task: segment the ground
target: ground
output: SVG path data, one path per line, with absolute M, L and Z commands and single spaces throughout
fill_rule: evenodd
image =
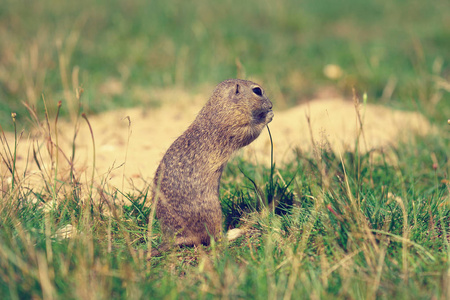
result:
M 95 182 L 126 193 L 145 188 L 151 180 L 161 158 L 165 151 L 176 138 L 187 128 L 209 96 L 207 91 L 194 95 L 178 89 L 157 91 L 158 96 L 162 103 L 160 107 L 124 109 L 106 112 L 98 115 L 88 116 L 95 142 Z M 284 111 L 274 108 L 275 117 L 269 125 L 274 144 L 274 158 L 277 163 L 288 162 L 293 157 L 294 149 L 311 150 L 312 141 L 311 132 L 317 147 L 331 147 L 334 151 L 341 152 L 354 149 L 355 141 L 360 128 L 354 100 L 339 98 L 326 99 L 315 99 Z M 360 150 L 365 152 L 374 149 L 386 149 L 396 144 L 400 137 L 405 138 L 411 133 L 425 134 L 431 130 L 430 124 L 420 113 L 393 110 L 379 105 L 359 103 L 358 109 L 363 125 Z M 40 155 L 45 163 L 40 167 L 49 172 L 51 164 L 49 153 L 47 129 L 35 130 L 30 131 L 21 131 L 17 151 L 17 168 L 20 174 L 26 174 L 26 184 L 39 185 L 42 181 L 42 173 L 38 171 L 31 149 L 40 147 Z M 94 163 L 92 138 L 86 121 L 80 117 L 78 133 L 76 138 L 75 169 L 81 182 L 89 182 Z M 61 154 L 58 159 L 59 173 L 67 176 L 70 166 L 67 158 L 71 157 L 72 142 L 75 128 L 74 122 L 58 120 L 58 143 L 65 157 Z M 270 164 L 270 139 L 267 131 L 263 131 L 257 140 L 237 154 L 255 163 Z M 6 167 L 2 164 L 2 178 L 11 179 Z M 9 145 L 14 145 L 14 133 L 6 133 Z M 56 144 L 56 137 L 53 131 L 52 140 Z M 56 162 L 54 155 L 53 166 Z

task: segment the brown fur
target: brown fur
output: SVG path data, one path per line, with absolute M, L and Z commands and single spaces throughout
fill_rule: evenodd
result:
M 273 119 L 272 104 L 260 86 L 250 81 L 232 79 L 219 83 L 209 100 L 189 127 L 169 148 L 165 154 L 156 172 L 154 182 L 154 198 L 157 202 L 156 209 L 156 214 L 161 226 L 166 246 L 163 248 L 168 248 L 168 240 L 173 239 L 176 245 L 191 245 L 210 244 L 210 235 L 217 240 L 222 238 L 222 212 L 219 197 L 219 185 L 222 172 L 228 160 L 235 151 L 249 144 L 258 137 L 263 128 Z

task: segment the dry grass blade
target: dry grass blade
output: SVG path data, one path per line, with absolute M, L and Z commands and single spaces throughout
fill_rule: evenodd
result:
M 95 169 L 96 155 L 95 140 L 93 130 L 89 121 L 85 113 L 82 113 L 82 116 L 85 120 L 88 125 L 91 136 L 93 149 L 92 166 L 91 184 L 90 185 L 89 198 L 91 202 L 93 201 L 92 196 L 94 184 L 95 174 Z

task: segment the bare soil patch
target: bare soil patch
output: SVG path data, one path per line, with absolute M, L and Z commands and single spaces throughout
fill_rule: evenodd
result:
M 95 162 L 95 185 L 100 185 L 112 191 L 117 189 L 126 193 L 138 189 L 144 189 L 149 183 L 164 152 L 177 137 L 187 128 L 209 96 L 208 94 L 191 95 L 179 90 L 159 91 L 158 97 L 163 102 L 160 108 L 138 108 L 112 111 L 88 117 L 93 130 L 96 150 L 95 161 L 93 157 L 93 144 L 90 132 L 86 122 L 80 118 L 75 150 L 74 168 L 81 183 L 87 185 L 91 181 L 92 168 Z M 317 99 L 285 111 L 275 111 L 275 118 L 269 125 L 274 143 L 274 158 L 278 165 L 293 158 L 294 149 L 298 148 L 303 151 L 309 151 L 313 148 L 311 132 L 317 147 L 329 147 L 335 151 L 353 151 L 360 126 L 354 102 L 337 98 L 335 99 Z M 400 139 L 407 138 L 411 133 L 427 134 L 431 129 L 429 122 L 419 113 L 393 110 L 379 105 L 367 104 L 358 107 L 363 125 L 363 132 L 361 136 L 360 151 L 366 151 L 395 146 Z M 52 178 L 52 163 L 55 168 L 55 152 L 52 160 L 50 156 L 48 137 L 42 132 L 23 132 L 17 148 L 17 168 L 19 177 L 26 178 L 22 183 L 31 187 L 43 186 L 43 178 Z M 59 180 L 68 180 L 70 166 L 67 159 L 72 154 L 72 143 L 75 124 L 61 121 L 58 125 L 58 143 L 61 149 L 58 158 Z M 270 142 L 268 132 L 264 131 L 257 140 L 238 154 L 255 163 L 268 165 L 270 161 Z M 12 178 L 3 160 L 0 167 L 3 188 Z M 33 157 L 33 147 L 37 149 L 42 163 L 39 171 Z M 14 146 L 14 134 L 5 133 L 10 147 Z M 56 138 L 53 132 L 52 139 L 54 143 Z M 3 155 L 6 149 L 1 149 Z M 306 121 L 309 115 L 310 122 Z

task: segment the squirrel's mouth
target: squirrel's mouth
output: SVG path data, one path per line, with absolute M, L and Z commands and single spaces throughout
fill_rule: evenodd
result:
M 271 122 L 274 116 L 274 114 L 272 110 L 266 110 L 258 112 L 255 116 L 257 117 L 255 118 L 258 123 L 263 123 L 267 124 Z

